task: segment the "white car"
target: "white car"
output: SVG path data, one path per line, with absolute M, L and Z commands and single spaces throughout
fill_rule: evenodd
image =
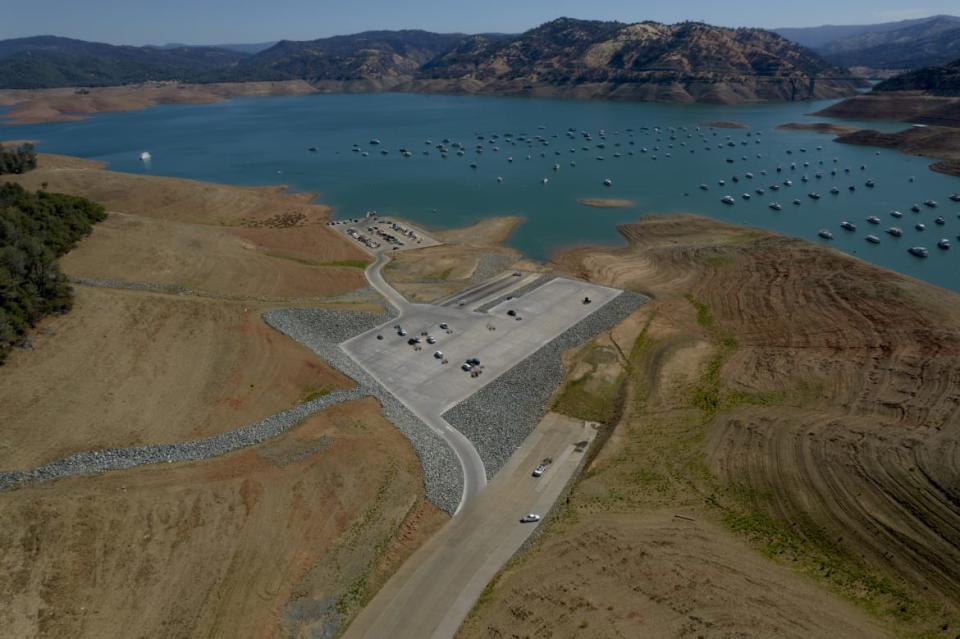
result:
M 539 514 L 533 513 L 528 513 L 520 519 L 520 523 L 533 523 L 538 522 L 541 518 Z
M 428 336 L 426 339 L 427 343 L 430 344 L 435 344 L 436 342 L 436 338 L 432 336 Z
M 532 477 L 541 477 L 546 469 L 546 465 L 542 463 L 536 467 L 532 473 Z

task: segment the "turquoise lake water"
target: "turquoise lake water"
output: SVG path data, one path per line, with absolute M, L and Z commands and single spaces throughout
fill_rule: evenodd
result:
M 370 210 L 403 216 L 432 227 L 458 227 L 492 215 L 520 215 L 526 219 L 508 243 L 531 257 L 543 260 L 562 247 L 584 244 L 623 244 L 614 226 L 650 213 L 693 212 L 740 224 L 762 227 L 833 246 L 863 259 L 960 292 L 960 204 L 948 200 L 960 187 L 960 179 L 928 171 L 929 161 L 886 150 L 835 144 L 828 135 L 774 129 L 782 123 L 825 121 L 808 115 L 830 103 L 759 104 L 739 107 L 399 94 L 367 94 L 240 99 L 218 104 L 162 106 L 130 113 L 104 114 L 80 122 L 4 127 L 1 137 L 38 139 L 40 150 L 106 161 L 111 169 L 248 185 L 286 184 L 296 190 L 320 193 L 318 201 L 334 206 L 337 217 L 354 217 Z M 637 203 L 629 209 L 594 209 L 577 204 L 577 198 L 623 198 Z M 750 125 L 748 130 L 708 129 L 704 121 L 733 120 Z M 920 260 L 907 253 L 909 246 L 927 246 L 930 258 Z M 862 125 L 887 130 L 901 129 L 903 124 L 870 122 Z M 828 242 L 817 237 L 819 228 L 832 230 L 835 239 Z M 146 149 L 153 155 L 148 169 L 137 158 Z M 936 246 L 941 237 L 950 239 L 955 247 L 945 251 Z M 892 225 L 904 229 L 899 240 L 884 232 Z M 767 188 L 788 179 L 794 183 L 774 193 Z M 843 219 L 857 224 L 854 233 L 839 228 Z M 435 147 L 448 139 L 446 160 Z M 732 207 L 720 202 L 727 193 L 737 199 Z M 928 198 L 940 202 L 935 210 L 921 204 Z M 881 239 L 877 245 L 864 241 L 870 232 Z M 767 207 L 774 200 L 784 207 L 779 213 Z M 882 221 L 878 227 L 865 221 L 874 214 Z M 903 219 L 890 217 L 893 209 L 903 211 Z M 823 195 L 818 201 L 807 196 L 813 190 Z M 464 155 L 458 157 L 456 143 L 463 143 Z M 401 157 L 400 148 L 409 149 L 411 157 Z

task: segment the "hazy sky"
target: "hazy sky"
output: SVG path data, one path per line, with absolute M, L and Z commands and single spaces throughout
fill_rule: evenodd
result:
M 519 32 L 559 16 L 628 21 L 652 20 L 671 22 L 692 19 L 727 26 L 774 27 L 869 23 L 960 12 L 957 0 L 800 0 L 793 2 L 770 0 L 469 0 L 355 0 L 351 1 L 305 0 L 0 0 L 0 39 L 32 35 L 49 34 L 124 44 L 137 44 L 177 42 L 205 44 L 258 42 L 280 39 L 310 39 L 371 29 L 419 28 L 447 32 Z

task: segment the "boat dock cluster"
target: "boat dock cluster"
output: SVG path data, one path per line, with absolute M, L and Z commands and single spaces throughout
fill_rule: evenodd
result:
M 739 184 L 743 191 L 723 194 L 719 202 L 730 208 L 739 204 L 763 206 L 774 212 L 785 211 L 785 204 L 797 209 L 807 204 L 814 206 L 825 197 L 831 199 L 863 190 L 870 191 L 881 187 L 867 165 L 842 166 L 839 157 L 825 158 L 823 145 L 799 146 L 785 149 L 777 144 L 778 163 L 766 157 L 764 143 L 770 138 L 761 131 L 727 133 L 710 126 L 646 126 L 609 131 L 602 129 L 593 130 L 571 127 L 550 133 L 541 125 L 536 133 L 502 131 L 493 133 L 475 132 L 472 143 L 447 137 L 437 141 L 425 139 L 419 155 L 469 159 L 464 169 L 478 171 L 481 162 L 495 162 L 510 166 L 518 159 L 529 161 L 550 158 L 539 183 L 545 187 L 551 182 L 547 174 L 560 172 L 559 157 L 567 156 L 569 168 L 577 168 L 577 159 L 583 158 L 595 162 L 614 161 L 632 156 L 652 161 L 672 159 L 674 153 L 713 153 L 727 166 L 761 163 L 764 168 L 749 167 L 714 182 L 716 188 L 727 189 Z M 374 148 L 385 157 L 395 153 L 382 141 L 375 137 L 365 145 L 353 143 L 352 152 L 367 158 Z M 917 215 L 938 207 L 936 200 L 928 199 L 921 204 L 914 204 L 908 209 Z M 891 226 L 885 231 L 891 238 L 901 238 L 905 233 L 899 226 Z M 402 158 L 413 158 L 414 152 L 408 146 L 400 146 L 397 151 Z M 870 244 L 881 244 L 881 234 L 869 233 L 863 238 Z M 857 226 L 844 219 L 839 225 L 845 232 L 856 232 Z M 930 253 L 922 247 L 910 247 L 910 253 L 923 258 Z M 834 239 L 833 232 L 824 227 L 816 235 L 825 240 Z M 942 251 L 951 248 L 950 240 L 943 236 L 936 244 Z M 925 232 L 927 224 L 919 219 L 912 229 L 918 233 Z M 878 215 L 866 217 L 867 224 L 878 225 L 882 223 Z M 599 183 L 612 189 L 615 180 L 604 176 Z M 931 222 L 938 226 L 947 226 L 946 217 L 938 216 Z M 702 182 L 698 187 L 701 192 L 710 192 L 715 186 Z M 899 210 L 889 213 L 895 218 L 903 217 Z M 502 185 L 504 176 L 496 175 L 495 182 Z M 950 201 L 960 202 L 960 194 L 954 194 Z M 910 184 L 916 178 L 906 177 Z
M 839 158 L 834 157 L 828 165 L 825 159 L 803 160 L 786 165 L 778 164 L 771 173 L 777 176 L 776 181 L 742 193 L 740 200 L 750 201 L 754 195 L 760 196 L 777 193 L 795 186 L 796 175 L 800 174 L 798 181 L 802 184 L 846 177 L 849 182 L 844 188 L 833 184 L 828 191 L 832 197 L 839 197 L 844 191 L 856 194 L 860 181 L 849 179 L 855 172 L 852 167 L 838 168 Z M 757 174 L 750 172 L 735 174 L 730 178 L 730 183 L 736 184 L 757 181 L 772 174 L 765 168 Z M 938 201 L 928 198 L 922 204 L 914 204 L 908 209 L 916 215 L 939 208 Z M 906 250 L 912 255 L 922 258 L 929 257 L 929 250 L 922 246 L 912 246 Z M 838 227 L 847 232 L 857 232 L 856 224 L 848 220 L 842 220 Z M 886 231 L 892 238 L 901 238 L 904 233 L 900 226 L 891 226 Z M 818 237 L 825 240 L 834 240 L 833 231 L 822 227 L 817 233 Z M 720 202 L 728 206 L 737 205 L 737 198 L 728 194 L 721 197 Z M 797 149 L 787 149 L 786 154 L 805 157 L 809 149 L 802 147 Z M 948 250 L 952 247 L 949 238 L 942 238 L 936 243 L 940 250 Z M 819 191 L 811 190 L 806 193 L 806 199 L 815 202 L 823 197 Z M 871 233 L 864 236 L 865 241 L 871 244 L 881 244 L 880 236 Z M 862 187 L 869 190 L 877 188 L 877 180 L 869 178 L 862 182 Z M 866 218 L 867 223 L 873 225 L 883 224 L 879 216 L 871 215 Z M 783 206 L 775 200 L 768 203 L 768 208 L 774 211 L 783 211 Z M 938 226 L 947 226 L 946 218 L 941 215 L 932 220 Z M 927 227 L 925 223 L 919 221 L 913 225 L 917 233 L 925 231 Z M 801 207 L 805 200 L 797 196 L 791 200 L 794 207 Z M 903 213 L 894 209 L 889 215 L 898 219 L 903 217 Z M 720 187 L 727 187 L 727 179 L 719 179 L 716 184 Z M 699 190 L 706 192 L 710 190 L 710 185 L 700 183 Z M 951 202 L 960 202 L 960 194 L 950 195 Z M 867 164 L 861 164 L 858 170 L 862 174 L 868 171 Z M 727 157 L 726 164 L 734 164 L 739 160 Z M 748 156 L 740 156 L 739 161 L 748 161 Z M 815 152 L 823 151 L 823 146 L 817 146 Z M 916 179 L 910 176 L 907 181 L 912 184 Z M 762 159 L 763 155 L 758 153 L 755 158 Z M 811 167 L 816 167 L 810 178 Z M 831 166 L 829 170 L 820 167 Z M 741 145 L 748 144 L 742 140 Z

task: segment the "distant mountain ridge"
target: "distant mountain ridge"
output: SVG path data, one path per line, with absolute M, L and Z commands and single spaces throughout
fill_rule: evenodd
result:
M 943 64 L 960 56 L 960 17 L 937 15 L 926 18 L 873 25 L 829 26 L 795 29 L 786 28 L 774 30 L 781 35 L 813 49 L 828 61 L 841 66 L 901 70 Z
M 192 45 L 181 43 L 168 43 L 161 45 L 146 45 L 149 47 L 160 49 L 199 48 L 208 48 L 223 49 L 252 55 L 268 49 L 277 44 L 278 41 L 267 41 L 269 42 L 253 43 L 223 44 L 199 45 Z
M 57 86 L 92 86 L 159 80 L 194 82 L 305 80 L 320 90 L 383 90 L 552 96 L 692 102 L 699 101 L 727 103 L 761 100 L 793 100 L 849 96 L 860 84 L 844 69 L 831 64 L 816 54 L 771 32 L 758 29 L 731 29 L 693 22 L 668 25 L 652 22 L 632 24 L 559 18 L 519 35 L 487 34 L 440 34 L 417 30 L 367 32 L 308 41 L 282 41 L 253 55 L 217 47 L 124 47 L 49 37 L 0 42 L 0 88 L 33 88 Z
M 120 46 L 51 36 L 38 36 L 0 41 L 0 88 L 45 88 L 61 86 L 98 86 L 193 78 L 230 68 L 247 55 L 238 52 L 210 47 L 186 47 L 162 49 L 147 47 Z

